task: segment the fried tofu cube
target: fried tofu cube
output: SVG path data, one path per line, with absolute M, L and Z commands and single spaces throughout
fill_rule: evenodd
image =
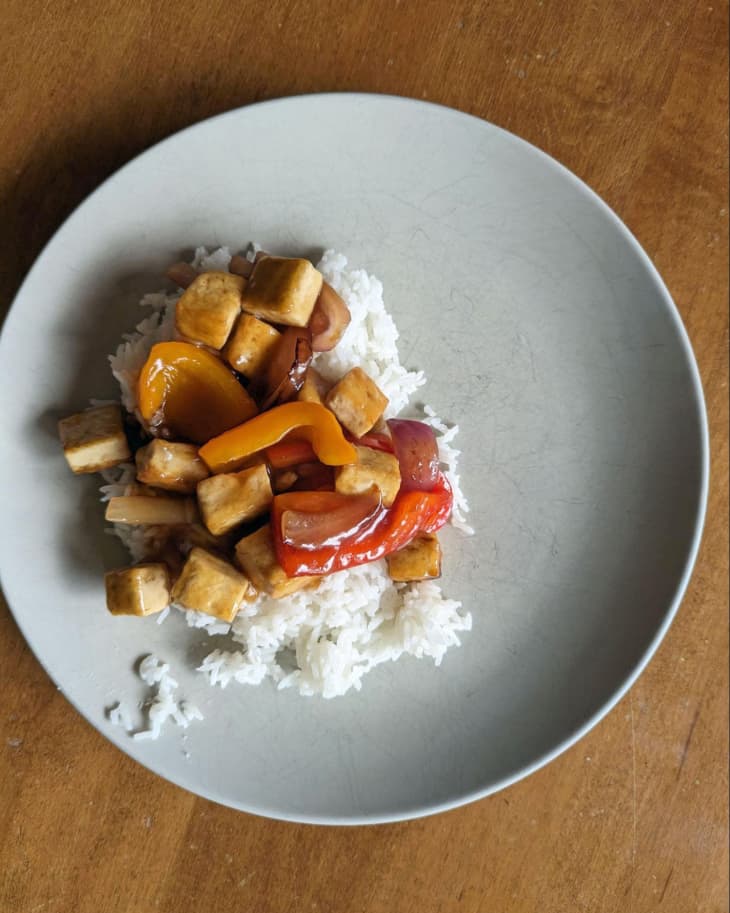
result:
M 401 482 L 399 462 L 393 454 L 363 446 L 356 446 L 357 462 L 337 467 L 335 471 L 335 490 L 343 494 L 353 495 L 368 492 L 374 484 L 380 490 L 383 504 L 387 507 L 391 506 L 397 495 Z
M 315 369 L 310 365 L 307 369 L 304 382 L 297 395 L 297 400 L 305 402 L 313 402 L 322 405 L 330 386 Z
M 246 281 L 240 276 L 225 272 L 204 272 L 197 276 L 184 292 L 176 306 L 176 328 L 181 335 L 190 340 L 207 345 L 215 349 L 223 349 L 241 309 L 241 295 Z
M 273 497 L 268 471 L 263 463 L 235 473 L 227 473 L 215 475 L 200 482 L 197 489 L 198 502 L 204 522 L 209 531 L 215 535 L 222 535 L 244 522 L 249 521 L 267 511 Z
M 406 546 L 386 557 L 390 578 L 396 582 L 406 582 L 437 578 L 441 576 L 441 549 L 437 537 L 432 534 L 420 534 Z
M 281 335 L 274 327 L 249 314 L 243 313 L 239 318 L 222 354 L 232 368 L 250 380 L 263 372 L 272 356 Z
M 160 612 L 170 604 L 170 582 L 168 568 L 163 562 L 142 564 L 106 573 L 105 578 L 106 599 L 109 612 L 114 615 L 146 616 Z
M 235 549 L 236 561 L 256 589 L 269 595 L 274 598 L 281 598 L 317 582 L 319 578 L 311 576 L 289 577 L 277 562 L 270 525 L 267 524 L 260 529 L 239 541 Z
M 370 377 L 360 367 L 354 367 L 329 391 L 324 403 L 335 415 L 342 425 L 356 437 L 360 437 L 370 431 L 382 415 L 389 401 Z
M 322 286 L 323 277 L 308 260 L 265 256 L 257 262 L 242 294 L 242 308 L 245 312 L 274 323 L 300 327 L 307 326 Z
M 199 547 L 193 547 L 173 588 L 171 596 L 173 602 L 185 608 L 214 616 L 228 623 L 232 622 L 247 591 L 249 585 L 247 579 L 228 562 Z
M 154 439 L 147 445 L 139 449 L 135 455 L 138 481 L 154 487 L 186 494 L 194 493 L 197 483 L 209 476 L 208 469 L 198 454 L 198 447 L 192 444 L 166 441 L 161 439 Z
M 131 458 L 131 453 L 123 426 L 121 407 L 115 404 L 89 408 L 81 413 L 70 416 L 59 421 L 58 426 L 59 434 L 67 462 L 75 474 L 90 473 L 110 468 Z

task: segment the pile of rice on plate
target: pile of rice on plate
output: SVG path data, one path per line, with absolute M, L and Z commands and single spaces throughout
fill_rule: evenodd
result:
M 315 590 L 305 589 L 276 600 L 261 594 L 254 603 L 244 602 L 231 626 L 205 614 L 182 610 L 190 627 L 203 629 L 210 635 L 230 635 L 230 650 L 214 649 L 198 667 L 212 685 L 226 686 L 231 682 L 259 686 L 268 678 L 279 688 L 296 687 L 301 695 L 332 698 L 361 688 L 363 676 L 377 665 L 406 655 L 431 658 L 438 667 L 448 647 L 460 645 L 459 633 L 471 630 L 472 618 L 457 601 L 444 597 L 438 584 L 431 580 L 405 584 L 391 582 L 383 559 L 326 576 Z M 459 426 L 449 427 L 426 405 L 421 415 L 409 410 L 409 399 L 426 381 L 423 371 L 409 371 L 401 365 L 397 347 L 398 331 L 384 304 L 382 282 L 362 269 L 348 269 L 346 256 L 328 249 L 316 267 L 341 296 L 351 312 L 351 323 L 335 349 L 317 354 L 313 363 L 325 379 L 334 381 L 356 365 L 364 369 L 390 400 L 384 417 L 410 416 L 430 424 L 437 434 L 441 464 L 455 496 L 450 524 L 468 536 L 473 532 L 467 521 L 468 504 L 460 488 L 457 466 L 459 452 L 453 445 Z M 154 343 L 175 339 L 175 306 L 182 292 L 145 294 L 140 304 L 152 310 L 109 358 L 113 373 L 120 385 L 123 405 L 131 413 L 137 413 L 136 381 Z M 149 728 L 135 734 L 137 738 L 157 738 L 167 717 L 184 726 L 202 717 L 196 707 L 171 699 L 176 684 L 167 665 L 151 655 L 143 661 L 139 675 L 149 686 L 158 686 L 147 706 Z M 165 529 L 114 524 L 108 532 L 121 538 L 134 561 L 143 560 Z M 102 501 L 124 493 L 135 478 L 135 466 L 128 464 L 103 472 Z M 197 270 L 227 270 L 232 254 L 225 246 L 210 253 L 203 247 L 197 249 L 191 265 Z M 128 716 L 120 704 L 110 709 L 110 720 L 131 730 Z M 169 615 L 169 608 L 156 618 L 159 624 Z M 258 247 L 253 244 L 247 256 L 252 259 Z

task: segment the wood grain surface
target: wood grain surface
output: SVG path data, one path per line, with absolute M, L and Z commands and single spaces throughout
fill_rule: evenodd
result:
M 718 0 L 454 2 L 274 0 L 233 4 L 213 0 L 178 2 L 4 0 L 0 7 L 0 301 L 4 310 L 41 247 L 71 209 L 116 168 L 155 141 L 201 118 L 264 98 L 322 90 L 357 90 L 394 93 L 437 101 L 491 120 L 546 150 L 588 182 L 624 219 L 656 263 L 678 304 L 697 354 L 707 396 L 712 436 L 712 488 L 706 532 L 695 574 L 677 619 L 646 673 L 616 709 L 577 746 L 529 779 L 472 806 L 416 822 L 368 828 L 315 828 L 256 819 L 193 797 L 136 765 L 93 730 L 58 693 L 26 646 L 4 604 L 0 609 L 0 911 L 6 913 L 145 913 L 151 911 L 374 913 L 449 911 L 468 913 L 705 913 L 728 910 L 727 748 L 728 734 L 728 141 L 727 4 Z

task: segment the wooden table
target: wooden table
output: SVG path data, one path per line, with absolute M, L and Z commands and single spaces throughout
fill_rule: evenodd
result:
M 151 911 L 378 913 L 445 911 L 516 913 L 693 913 L 728 910 L 727 796 L 728 364 L 727 3 L 720 0 L 620 0 L 611 4 L 569 0 L 491 2 L 273 0 L 241 3 L 62 0 L 5 0 L 0 35 L 0 299 L 5 307 L 43 244 L 71 209 L 120 165 L 155 141 L 200 118 L 263 98 L 323 90 L 359 90 L 394 93 L 437 101 L 485 117 L 547 150 L 589 183 L 624 219 L 659 267 L 682 313 L 703 374 L 712 431 L 713 481 L 706 532 L 694 578 L 676 621 L 645 675 L 622 702 L 584 741 L 528 780 L 467 808 L 412 823 L 368 828 L 312 828 L 257 819 L 200 800 L 150 774 L 107 743 L 61 697 L 27 648 L 5 606 L 0 609 L 0 906 L 2 913 L 145 913 Z

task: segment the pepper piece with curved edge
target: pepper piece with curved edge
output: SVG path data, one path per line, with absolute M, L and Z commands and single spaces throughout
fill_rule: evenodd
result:
M 336 543 L 309 544 L 305 547 L 295 547 L 286 535 L 284 519 L 287 512 L 302 512 L 333 511 L 335 496 L 311 492 L 285 493 L 274 498 L 272 507 L 271 530 L 278 563 L 289 577 L 324 575 L 374 561 L 401 549 L 421 533 L 434 533 L 444 525 L 450 517 L 453 503 L 453 492 L 444 474 L 440 473 L 433 491 L 409 491 L 400 493 L 390 508 L 381 507 L 368 516 L 365 526 L 359 525 L 348 534 L 341 534 Z
M 333 414 L 325 407 L 315 403 L 303 402 L 291 402 L 271 409 L 211 440 L 200 449 L 199 454 L 213 473 L 233 471 L 244 463 L 251 455 L 271 447 L 291 432 L 296 431 L 297 438 L 309 441 L 317 457 L 323 464 L 335 466 L 355 462 L 357 458 L 355 448 L 345 439 L 341 426 Z
M 211 352 L 187 342 L 163 342 L 153 346 L 138 379 L 138 401 L 140 413 L 153 434 L 187 440 L 200 444 L 249 419 L 257 412 L 256 404 L 226 365 Z

